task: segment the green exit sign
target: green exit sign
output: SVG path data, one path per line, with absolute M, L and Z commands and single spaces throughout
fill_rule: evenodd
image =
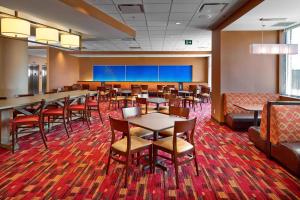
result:
M 192 45 L 192 40 L 185 40 L 185 45 Z

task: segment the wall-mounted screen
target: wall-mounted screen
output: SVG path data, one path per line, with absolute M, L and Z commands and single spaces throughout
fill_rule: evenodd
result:
M 155 65 L 132 65 L 124 66 L 126 65 L 112 66 L 108 66 L 94 65 L 93 70 L 93 80 L 96 81 L 151 81 L 156 82 L 160 81 L 169 82 L 192 82 L 192 65 L 165 65 L 161 66 Z
M 168 82 L 168 81 L 185 82 L 191 82 L 192 80 L 192 66 L 188 65 L 189 66 L 174 66 L 168 65 L 170 66 L 160 66 L 159 69 L 159 81 Z
M 97 65 L 93 67 L 93 80 L 96 81 L 125 81 L 125 66 L 99 66 Z
M 126 80 L 129 81 L 158 81 L 158 66 L 126 66 Z

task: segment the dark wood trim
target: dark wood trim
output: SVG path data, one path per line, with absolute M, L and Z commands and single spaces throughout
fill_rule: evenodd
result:
M 71 51 L 70 54 L 96 54 L 111 55 L 120 54 L 124 55 L 141 54 L 164 54 L 168 55 L 169 54 L 211 54 L 211 51 Z

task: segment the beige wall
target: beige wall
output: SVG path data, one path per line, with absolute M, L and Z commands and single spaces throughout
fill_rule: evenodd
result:
M 43 65 L 47 65 L 47 58 L 34 56 L 30 55 L 28 57 L 28 62 L 29 66 L 31 64 L 35 64 L 39 65 L 39 92 L 42 92 L 42 77 L 40 72 L 42 71 L 42 67 Z
M 79 62 L 80 64 L 80 81 L 91 81 L 93 78 L 92 70 L 93 72 L 93 65 L 97 64 L 102 65 L 125 65 L 123 64 L 132 65 L 188 65 L 193 65 L 193 78 L 192 78 L 194 82 L 206 82 L 207 84 L 208 78 L 208 61 L 207 57 L 196 57 L 192 58 L 188 57 L 177 58 L 169 57 L 160 58 L 142 57 L 133 57 L 135 58 L 128 57 L 110 58 L 80 58 Z
M 49 81 L 47 85 L 49 90 L 63 87 L 64 86 L 68 86 L 76 83 L 79 79 L 79 62 L 77 57 L 70 56 L 67 52 L 57 49 L 53 48 L 49 47 L 51 48 L 48 48 L 48 81 Z
M 9 97 L 14 96 L 18 94 L 24 94 L 28 93 L 28 63 L 27 46 L 27 42 L 18 40 L 11 39 L 0 37 L 0 96 L 5 96 Z
M 261 43 L 261 31 L 229 31 L 227 32 L 213 31 L 213 49 L 212 56 L 213 61 L 212 66 L 212 86 L 213 90 L 212 105 L 212 116 L 218 121 L 223 122 L 223 105 L 222 94 L 226 92 L 269 92 L 273 93 L 278 92 L 278 55 L 256 55 L 250 54 L 249 47 L 251 43 Z M 279 33 L 276 31 L 266 31 L 264 34 L 264 43 L 278 43 L 278 39 Z

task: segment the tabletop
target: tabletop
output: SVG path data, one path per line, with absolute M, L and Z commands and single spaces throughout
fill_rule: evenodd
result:
M 263 109 L 263 104 L 234 104 L 235 106 L 245 110 L 248 111 L 262 111 Z
M 168 100 L 164 98 L 149 98 L 146 100 L 150 103 L 156 103 L 157 104 L 164 103 L 168 102 Z
M 170 128 L 174 127 L 174 122 L 177 121 L 184 121 L 187 119 L 179 117 L 160 113 L 149 113 L 151 114 L 142 115 L 137 117 L 129 118 L 127 119 L 130 124 L 144 128 L 152 131 L 157 132 Z
M 87 94 L 94 94 L 98 92 L 96 91 L 81 90 L 77 90 L 75 91 L 61 92 L 57 93 L 47 94 L 40 94 L 33 96 L 21 97 L 17 97 L 9 98 L 4 100 L 0 100 L 0 110 L 10 109 L 23 106 L 29 105 L 40 102 L 44 98 L 46 102 L 50 102 L 58 100 L 68 96 L 70 96 L 71 99 L 74 98 L 86 95 Z

